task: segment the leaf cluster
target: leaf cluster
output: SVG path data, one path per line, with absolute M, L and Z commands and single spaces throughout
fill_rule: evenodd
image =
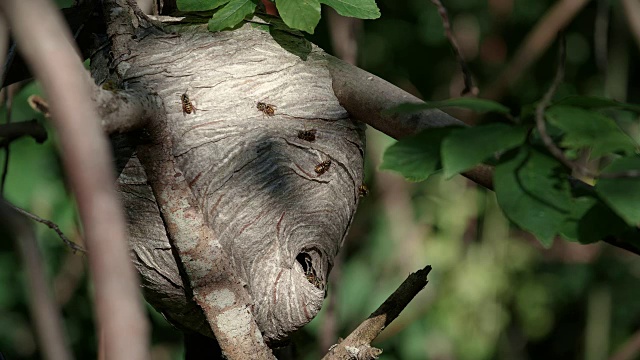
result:
M 380 12 L 374 0 L 269 0 L 274 3 L 283 22 L 290 28 L 303 31 L 312 34 L 321 17 L 321 3 L 334 8 L 339 15 L 364 19 L 375 19 L 380 17 Z M 236 27 L 244 20 L 250 18 L 257 13 L 262 12 L 260 0 L 177 0 L 177 8 L 183 12 L 200 12 L 215 11 L 208 23 L 208 29 L 213 32 Z
M 466 171 L 481 163 L 495 165 L 494 185 L 498 202 L 505 215 L 519 227 L 534 234 L 544 246 L 549 247 L 558 234 L 568 240 L 589 243 L 613 236 L 622 238 L 639 249 L 638 230 L 640 223 L 640 161 L 638 143 L 622 130 L 610 115 L 612 110 L 640 113 L 639 106 L 596 97 L 572 96 L 555 101 L 544 113 L 549 134 L 571 161 L 586 163 L 596 175 L 591 178 L 576 179 L 577 174 L 552 155 L 543 144 L 533 122 L 533 105 L 524 106 L 518 118 L 510 117 L 508 108 L 487 100 L 466 98 L 419 104 L 407 104 L 388 110 L 394 112 L 413 112 L 428 108 L 453 106 L 466 108 L 481 112 L 493 112 L 505 115 L 510 121 L 484 124 L 473 127 L 454 127 L 431 129 L 397 142 L 386 150 L 381 168 L 398 172 L 411 181 L 421 181 L 441 171 L 446 179 Z

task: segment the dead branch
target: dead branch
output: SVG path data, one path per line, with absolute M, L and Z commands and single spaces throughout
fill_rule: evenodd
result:
M 341 105 L 356 119 L 366 123 L 380 131 L 396 139 L 414 135 L 423 130 L 434 128 L 450 126 L 466 126 L 463 122 L 437 109 L 427 109 L 413 114 L 385 114 L 385 110 L 404 103 L 422 103 L 423 101 L 399 88 L 374 75 L 331 56 L 327 56 L 328 66 L 333 78 L 333 89 Z M 480 165 L 462 174 L 467 178 L 488 189 L 492 189 L 493 168 L 485 165 Z
M 447 11 L 446 9 L 440 0 L 430 0 L 437 8 L 442 21 L 446 36 L 451 46 L 455 56 L 461 68 L 465 86 L 461 94 L 463 96 L 469 93 L 475 96 L 479 93 L 479 90 L 473 83 L 471 72 L 466 62 L 455 37 L 452 31 Z
M 43 224 L 54 230 L 63 241 L 74 253 L 79 252 L 86 253 L 83 247 L 70 240 L 60 229 L 58 225 L 51 221 L 42 218 L 10 203 L 6 204 L 15 211 L 32 220 Z
M 547 50 L 554 40 L 558 32 L 567 26 L 576 15 L 589 1 L 587 0 L 563 0 L 555 3 L 555 4 L 536 25 L 527 36 L 516 52 L 512 60 L 502 73 L 498 76 L 497 80 L 487 88 L 482 97 L 489 99 L 497 100 L 503 97 L 507 89 L 520 78 L 533 63 Z
M 353 359 L 364 360 L 375 359 L 382 351 L 370 346 L 371 342 L 398 316 L 415 296 L 425 287 L 428 282 L 427 277 L 432 268 L 429 265 L 424 268 L 410 275 L 398 288 L 394 293 L 389 296 L 383 304 L 362 323 L 345 339 L 338 344 L 335 345 L 323 359 L 328 360 L 349 360 Z
M 0 3 L 0 10 L 9 21 L 22 54 L 50 97 L 52 117 L 57 128 L 62 148 L 64 165 L 77 198 L 81 218 L 84 226 L 90 266 L 95 287 L 95 298 L 98 327 L 104 335 L 107 357 L 115 359 L 148 359 L 148 324 L 143 308 L 137 278 L 128 254 L 124 218 L 114 187 L 115 180 L 113 175 L 107 142 L 100 127 L 100 120 L 89 96 L 90 89 L 84 69 L 74 46 L 74 42 L 59 13 L 49 1 L 41 0 L 24 1 L 8 0 Z
M 19 252 L 27 278 L 27 287 L 28 285 L 30 311 L 35 324 L 35 329 L 40 343 L 42 356 L 47 359 L 56 360 L 72 359 L 72 354 L 69 347 L 62 324 L 62 315 L 51 294 L 43 260 L 33 230 L 24 218 L 11 209 L 12 205 L 0 200 L 0 222 L 8 229 L 12 230 L 15 239 L 16 247 Z

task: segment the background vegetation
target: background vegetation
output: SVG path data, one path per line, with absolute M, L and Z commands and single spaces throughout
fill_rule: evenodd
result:
M 511 227 L 499 209 L 494 194 L 478 188 L 459 176 L 445 182 L 439 175 L 421 183 L 409 183 L 396 174 L 377 171 L 384 149 L 394 141 L 372 129 L 368 130 L 367 179 L 372 195 L 363 199 L 342 254 L 342 262 L 335 267 L 330 280 L 328 300 L 318 318 L 294 336 L 296 358 L 317 359 L 338 336 L 345 336 L 383 301 L 409 273 L 429 264 L 433 265 L 429 285 L 373 345 L 384 348 L 383 359 L 607 359 L 628 344 L 632 350 L 628 359 L 640 358 L 640 257 L 604 244 L 581 245 L 557 239 L 550 249 L 543 249 L 531 235 Z M 424 99 L 438 100 L 459 96 L 463 84 L 458 64 L 443 33 L 441 20 L 435 7 L 427 0 L 378 0 L 382 18 L 363 22 L 358 45 L 358 65 Z M 630 34 L 620 1 L 589 1 L 566 29 L 567 48 L 566 81 L 558 93 L 605 96 L 632 103 L 640 103 L 639 47 Z M 455 33 L 481 93 L 491 88 L 529 32 L 556 1 L 544 0 L 446 0 Z M 50 139 L 40 146 L 27 138 L 12 143 L 5 197 L 13 203 L 57 223 L 71 239 L 80 242 L 77 216 L 62 173 L 56 149 L 56 138 L 50 127 Z M 87 282 L 83 256 L 72 254 L 51 230 L 41 225 L 35 225 L 57 298 L 63 309 L 69 338 L 77 359 L 95 358 L 97 350 L 91 308 L 91 285 Z M 23 271 L 12 242 L 0 235 L 0 311 L 0 350 L 7 359 L 40 359 L 29 317 Z M 552 47 L 521 76 L 499 101 L 515 109 L 539 99 L 552 81 L 556 64 L 556 52 Z M 149 306 L 153 327 L 153 355 L 155 359 L 182 359 L 181 334 Z M 27 95 L 40 92 L 36 84 L 28 82 L 14 99 L 13 121 L 41 118 L 26 105 Z M 611 11 L 608 25 L 608 60 L 605 64 L 596 45 L 596 18 Z M 328 51 L 333 52 L 325 13 L 311 40 Z M 640 141 L 638 117 L 628 117 L 625 128 Z M 468 120 L 478 121 L 464 113 L 455 113 Z

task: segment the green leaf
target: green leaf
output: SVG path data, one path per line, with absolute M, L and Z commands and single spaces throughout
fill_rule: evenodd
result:
M 329 6 L 335 9 L 337 13 L 343 16 L 359 18 L 360 19 L 376 19 L 380 17 L 380 11 L 376 4 L 375 0 L 320 0 L 320 2 Z
M 231 28 L 237 25 L 247 16 L 253 13 L 257 5 L 257 0 L 232 0 L 214 14 L 208 23 L 208 29 L 212 32 L 220 31 L 227 28 Z
M 301 30 L 306 32 L 312 34 L 320 19 L 321 15 L 321 8 L 319 0 L 279 0 L 275 3 L 279 13 L 285 24 L 292 28 Z
M 422 181 L 426 179 L 441 168 L 440 161 L 440 149 L 442 140 L 454 129 L 453 127 L 429 129 L 411 137 L 404 138 L 388 148 L 383 155 L 383 162 L 380 167 L 381 170 L 391 170 L 400 173 L 409 181 Z
M 455 98 L 446 100 L 421 103 L 407 103 L 398 105 L 387 110 L 384 112 L 391 113 L 409 113 L 416 112 L 427 109 L 453 107 L 459 107 L 469 109 L 480 113 L 489 112 L 493 112 L 505 114 L 509 114 L 510 109 L 501 104 L 490 100 L 473 98 Z
M 599 179 L 595 187 L 597 194 L 622 218 L 631 226 L 640 226 L 640 177 L 635 177 L 626 177 L 604 178 Z M 603 170 L 603 174 L 611 174 L 630 171 L 640 172 L 640 157 L 626 157 L 615 160 Z
M 498 202 L 504 213 L 508 218 L 521 228 L 534 234 L 544 247 L 550 247 L 555 236 L 560 230 L 571 211 L 572 201 L 569 185 L 565 174 L 560 172 L 563 166 L 554 159 L 531 148 L 521 148 L 519 151 L 496 166 L 494 176 L 494 186 Z
M 564 238 L 570 241 L 578 241 L 582 243 L 590 243 L 598 240 L 599 239 L 592 240 L 580 239 L 580 224 L 583 217 L 599 202 L 596 198 L 589 196 L 582 196 L 574 199 L 574 205 L 571 209 L 570 213 L 566 219 L 559 232 Z
M 491 124 L 455 130 L 443 141 L 441 150 L 444 175 L 447 178 L 469 169 L 475 165 L 493 156 L 498 152 L 509 150 L 522 144 L 525 140 L 528 130 L 526 127 L 509 125 L 500 123 Z
M 599 200 L 594 206 L 587 211 L 578 223 L 578 238 L 579 242 L 584 244 L 591 243 L 601 240 L 607 236 L 619 236 L 627 231 L 631 230 L 624 220 L 617 215 L 612 209 Z
M 629 136 L 622 131 L 612 119 L 594 111 L 590 111 L 571 106 L 552 106 L 545 113 L 547 120 L 553 125 L 565 132 L 561 145 L 565 147 L 577 149 L 590 147 L 592 150 L 591 155 L 594 157 L 599 157 L 605 154 L 620 151 L 628 154 L 636 151 L 637 145 Z
M 231 0 L 177 0 L 176 3 L 178 10 L 186 12 L 205 11 L 216 9 L 216 8 L 229 2 Z
M 624 103 L 611 99 L 592 96 L 569 96 L 554 103 L 554 105 L 573 106 L 588 109 L 592 109 L 615 108 L 632 111 L 637 113 L 640 112 L 640 106 L 632 104 Z

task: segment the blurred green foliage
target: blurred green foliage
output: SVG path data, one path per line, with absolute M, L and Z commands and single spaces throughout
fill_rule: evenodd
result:
M 326 349 L 319 348 L 330 315 L 338 322 L 336 336 L 345 336 L 376 308 L 411 272 L 430 264 L 434 266 L 428 286 L 374 344 L 384 349 L 381 359 L 460 359 L 467 360 L 560 358 L 565 359 L 605 359 L 640 330 L 640 258 L 602 244 L 582 245 L 556 241 L 548 251 L 541 248 L 531 236 L 512 228 L 499 210 L 494 194 L 472 187 L 459 176 L 447 181 L 436 175 L 423 183 L 411 184 L 393 174 L 377 172 L 383 150 L 394 141 L 369 129 L 366 177 L 372 195 L 363 199 L 344 247 L 342 265 L 331 273 L 327 302 L 335 298 L 335 314 L 328 314 L 326 302 L 321 314 L 293 337 L 297 359 L 317 359 Z M 378 0 L 382 18 L 365 22 L 359 45 L 359 66 L 427 99 L 439 100 L 457 96 L 453 89 L 460 70 L 443 34 L 440 16 L 428 0 Z M 549 0 L 446 0 L 454 28 L 463 27 L 477 51 L 467 56 L 479 88 L 484 89 L 499 75 L 527 34 L 555 1 Z M 610 29 L 611 65 L 606 77 L 595 61 L 593 31 L 598 1 L 592 1 L 574 19 L 566 31 L 568 48 L 567 79 L 559 94 L 610 95 L 619 100 L 640 103 L 640 90 L 636 65 L 640 59 L 638 49 L 628 35 L 619 2 L 613 2 Z M 56 223 L 73 241 L 80 241 L 80 230 L 73 199 L 67 188 L 57 152 L 55 133 L 45 120 L 51 136 L 42 146 L 26 138 L 12 143 L 6 194 L 10 201 Z M 96 337 L 92 313 L 91 290 L 84 257 L 72 254 L 52 231 L 42 225 L 34 224 L 47 264 L 48 275 L 63 312 L 67 333 L 77 359 L 96 359 Z M 0 350 L 8 360 L 41 358 L 28 310 L 24 273 L 11 239 L 0 239 Z M 555 69 L 555 51 L 549 50 L 514 86 L 502 101 L 513 109 L 537 100 L 549 85 Z M 153 327 L 153 359 L 182 359 L 181 334 L 165 322 L 161 315 L 148 308 Z M 41 118 L 26 106 L 27 95 L 41 92 L 35 84 L 27 84 L 14 98 L 13 122 Z M 312 40 L 331 52 L 326 19 L 324 15 Z M 637 116 L 615 118 L 628 129 L 638 129 Z

